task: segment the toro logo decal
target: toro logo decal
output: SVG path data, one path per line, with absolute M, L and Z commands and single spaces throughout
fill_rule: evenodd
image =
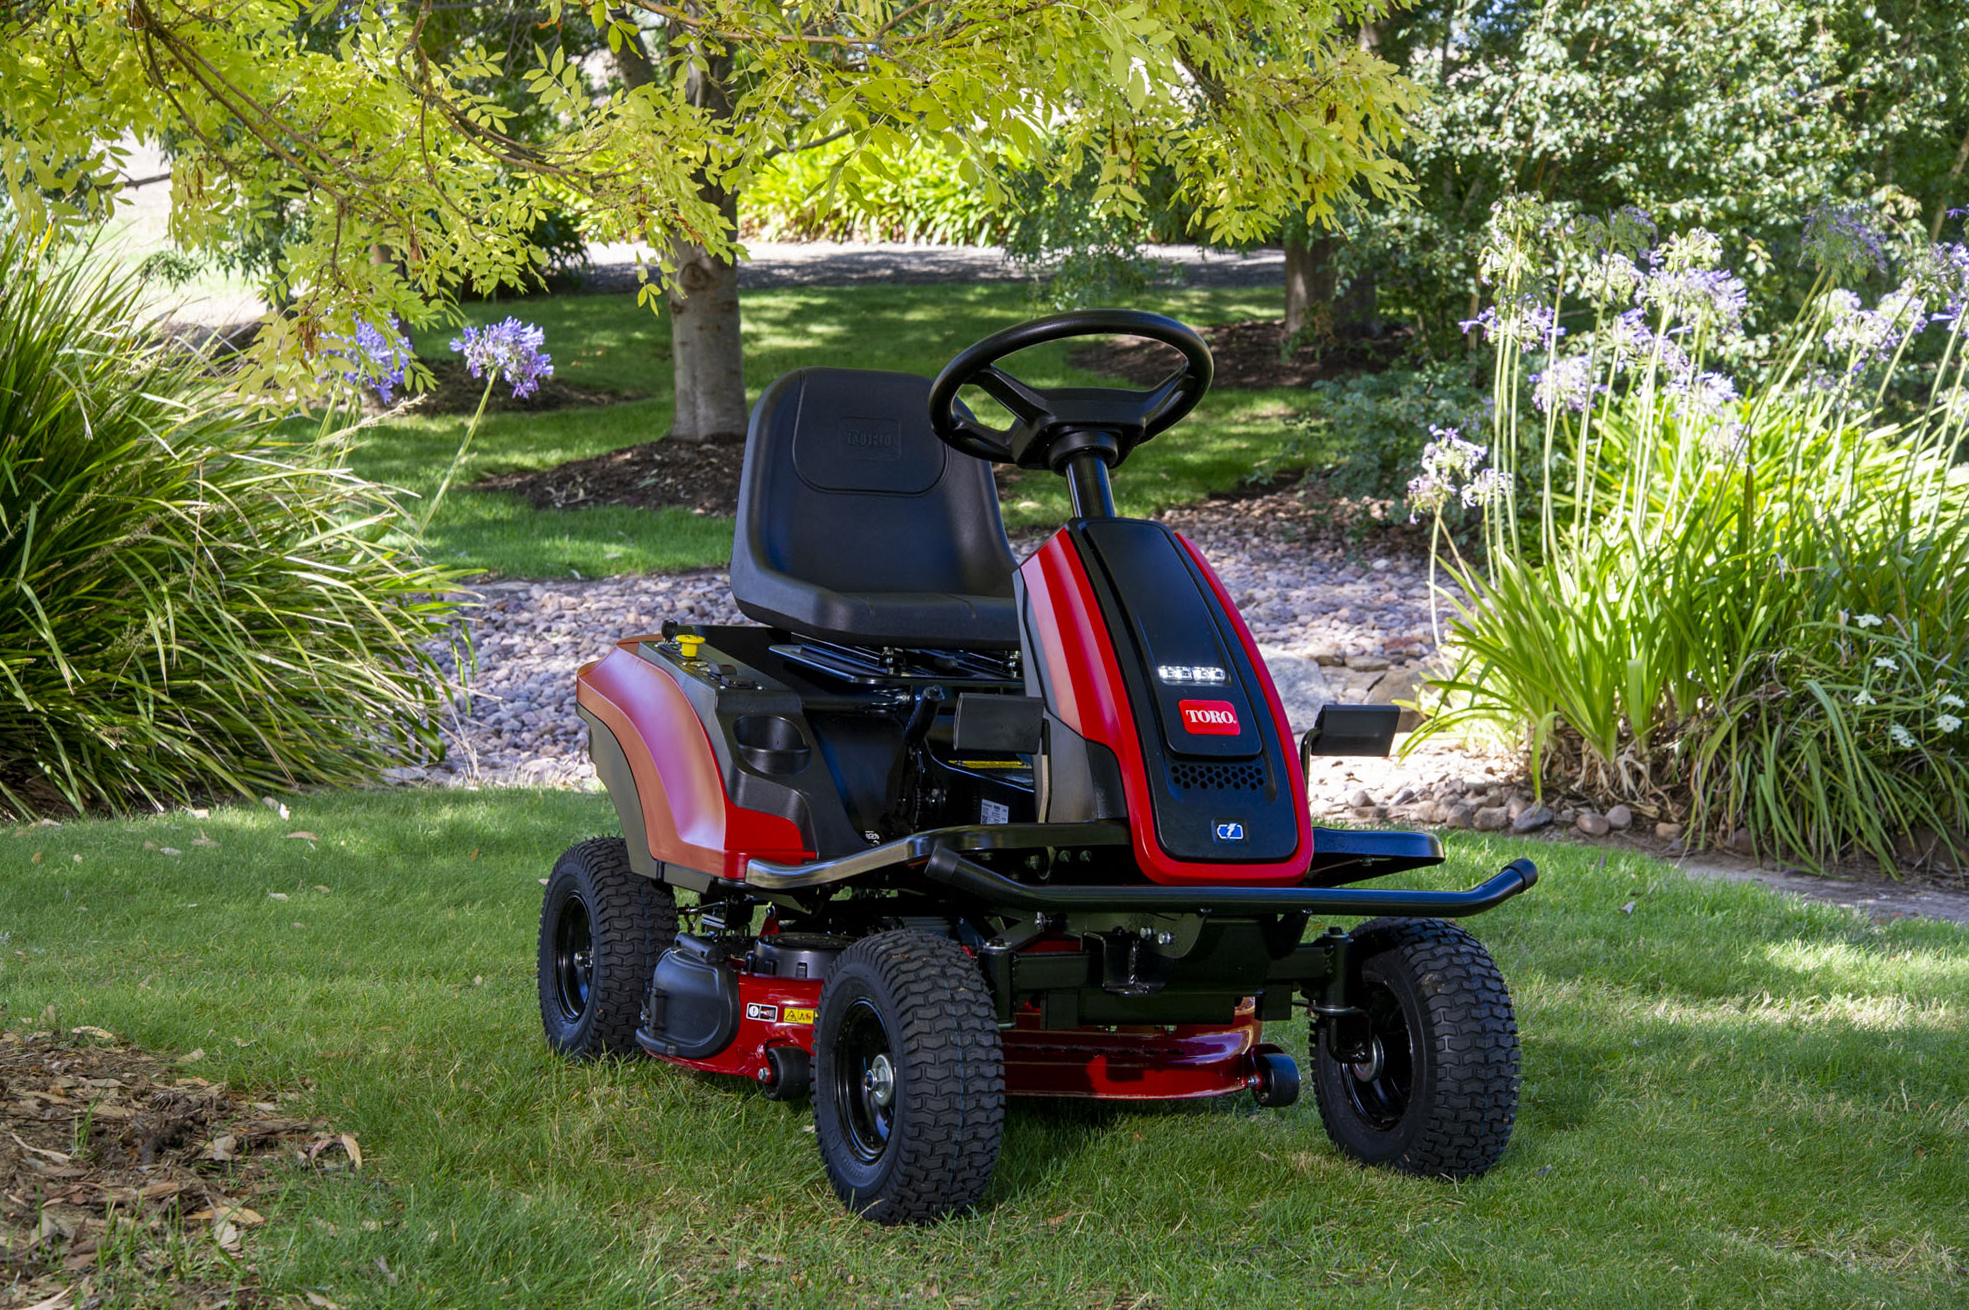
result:
M 1185 730 L 1190 734 L 1213 735 L 1238 735 L 1241 729 L 1233 703 L 1222 701 L 1180 700 L 1179 708 Z

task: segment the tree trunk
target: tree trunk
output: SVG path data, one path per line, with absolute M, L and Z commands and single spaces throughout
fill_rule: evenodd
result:
M 1328 341 L 1344 336 L 1376 335 L 1380 326 L 1376 311 L 1376 291 L 1372 277 L 1365 273 L 1355 275 L 1343 296 L 1338 296 L 1337 257 L 1342 239 L 1329 232 L 1307 240 L 1303 235 L 1285 240 L 1285 331 L 1288 339 L 1307 333 L 1315 340 Z
M 677 272 L 668 296 L 675 391 L 675 413 L 669 436 L 677 440 L 700 441 L 741 438 L 746 430 L 747 413 L 743 377 L 738 273 L 735 263 L 712 256 L 703 246 L 680 241 L 672 248 Z M 725 83 L 730 71 L 729 55 L 710 58 L 689 70 L 686 91 L 690 104 L 728 117 L 732 103 Z M 737 194 L 700 178 L 700 194 L 718 206 L 728 224 L 736 226 Z

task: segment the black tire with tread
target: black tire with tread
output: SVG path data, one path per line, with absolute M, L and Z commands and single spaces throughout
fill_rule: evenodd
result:
M 1410 1030 L 1414 1060 L 1411 1091 L 1399 1120 L 1385 1129 L 1364 1116 L 1350 1093 L 1351 1067 L 1339 1063 L 1326 1049 L 1318 1026 L 1313 1030 L 1311 1057 L 1315 1096 L 1326 1131 L 1340 1149 L 1362 1161 L 1413 1175 L 1456 1179 L 1479 1176 L 1495 1164 L 1508 1144 L 1517 1105 L 1520 1059 L 1517 1029 L 1509 992 L 1490 955 L 1474 936 L 1450 922 L 1428 919 L 1376 919 L 1353 930 L 1365 987 L 1393 995 Z
M 657 957 L 673 943 L 678 928 L 674 897 L 669 887 L 634 872 L 623 838 L 595 838 L 573 845 L 559 857 L 545 889 L 538 945 L 537 980 L 543 1026 L 549 1047 L 567 1058 L 588 1059 L 639 1051 L 635 1035 Z M 572 897 L 578 897 L 588 912 L 593 958 L 586 1004 L 571 1016 L 563 1003 L 556 975 L 556 931 Z
M 847 1206 L 864 1217 L 885 1224 L 930 1222 L 974 1206 L 989 1185 L 999 1148 L 1004 1118 L 1003 1061 L 995 1010 L 975 960 L 955 942 L 923 931 L 899 930 L 864 937 L 841 955 L 825 985 L 817 1019 L 812 1091 L 818 1144 L 832 1186 Z M 877 1160 L 857 1159 L 846 1117 L 850 1112 L 837 1093 L 837 1042 L 846 1014 L 863 1001 L 879 1015 L 895 1061 L 894 1126 Z

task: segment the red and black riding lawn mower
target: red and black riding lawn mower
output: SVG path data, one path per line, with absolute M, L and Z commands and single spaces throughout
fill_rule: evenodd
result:
M 1094 311 L 1047 317 L 997 334 L 961 352 L 938 377 L 813 367 L 782 376 L 760 398 L 747 433 L 731 580 L 736 605 L 759 625 L 680 626 L 626 640 L 578 674 L 578 707 L 626 837 L 583 841 L 562 855 L 547 886 L 539 943 L 539 993 L 549 1043 L 571 1058 L 640 1050 L 682 1066 L 750 1078 L 777 1100 L 812 1095 L 826 1174 L 849 1207 L 882 1223 L 930 1220 L 976 1203 L 994 1171 L 1007 1094 L 1148 1100 L 1252 1093 L 1261 1105 L 1289 1105 L 1301 1087 L 1296 1061 L 1262 1039 L 1261 1024 L 1309 1010 L 1313 1089 L 1327 1132 L 1346 1154 L 1411 1173 L 1462 1178 L 1485 1171 L 1503 1152 L 1514 1117 L 1520 1057 L 1510 996 L 1485 949 L 1446 917 L 1479 913 L 1532 886 L 1537 870 L 1521 859 L 1469 892 L 1372 889 L 1344 885 L 1443 862 L 1428 834 L 1313 829 L 1303 775 L 1310 754 L 1386 754 L 1397 724 L 1393 707 L 1327 706 L 1296 752 L 1278 696 L 1246 625 L 1210 565 L 1175 531 L 1115 514 L 1108 474 L 1192 409 L 1211 383 L 1212 357 L 1198 334 L 1172 319 L 1140 312 Z M 1183 365 L 1154 389 L 1034 388 L 997 366 L 1011 352 L 1067 337 L 1130 334 L 1175 347 Z M 1075 516 L 1022 563 L 1011 554 L 989 468 L 995 460 L 1066 477 Z M 968 385 L 995 399 L 1014 421 L 995 431 L 958 399 Z M 1311 916 L 1396 916 L 1307 934 Z

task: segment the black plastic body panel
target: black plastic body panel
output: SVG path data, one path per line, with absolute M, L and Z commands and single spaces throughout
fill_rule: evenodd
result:
M 1142 750 L 1157 842 L 1170 857 L 1185 862 L 1216 864 L 1274 863 L 1294 858 L 1299 842 L 1299 798 L 1291 797 L 1282 743 L 1258 674 L 1215 594 L 1173 532 L 1161 524 L 1125 518 L 1072 521 L 1066 530 L 1082 559 L 1112 641 Z M 1224 725 L 1189 721 L 1186 709 L 1209 706 L 1204 713 L 1235 715 L 1235 732 L 1221 730 Z M 1221 670 L 1222 681 L 1182 680 L 1163 676 L 1163 670 Z
M 740 1018 L 740 997 L 736 974 L 719 959 L 716 950 L 700 939 L 679 934 L 675 945 L 664 953 L 655 967 L 645 1027 L 637 1033 L 639 1043 L 656 1054 L 691 1059 L 705 1059 L 724 1049 L 736 1034 Z

